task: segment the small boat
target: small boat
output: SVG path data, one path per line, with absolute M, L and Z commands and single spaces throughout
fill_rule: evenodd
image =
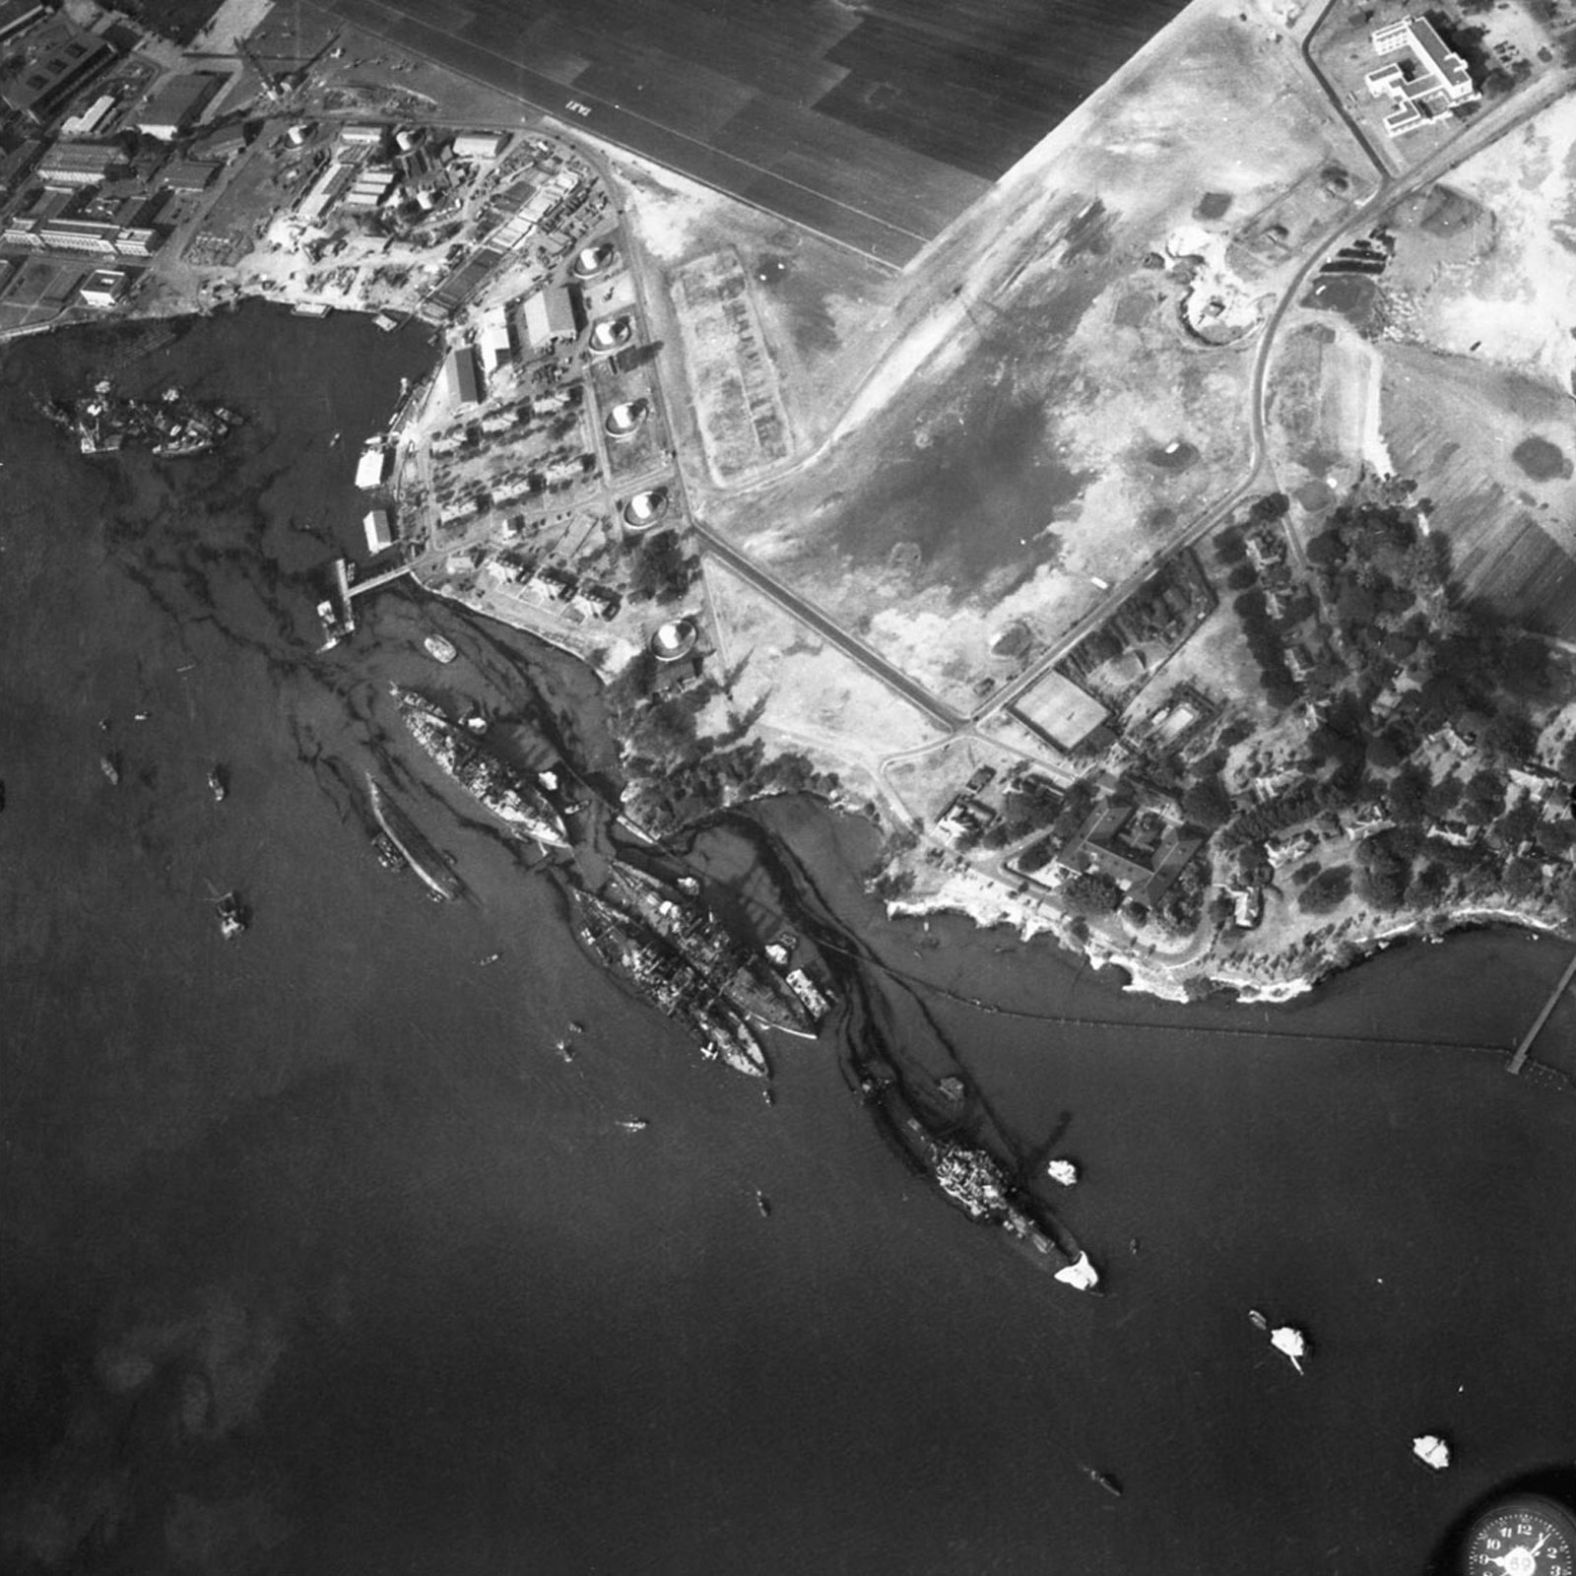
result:
M 576 1034 L 581 1034 L 585 1033 L 585 1024 L 579 1020 L 570 1021 L 569 1028 L 570 1032 Z
M 566 1063 L 573 1061 L 573 1052 L 567 1040 L 562 1038 L 554 1043 L 554 1049 Z
M 232 891 L 218 899 L 217 907 L 221 932 L 224 939 L 232 939 L 243 932 L 247 927 L 247 921 L 236 893 Z
M 1247 1313 L 1250 1321 L 1258 1330 L 1268 1333 L 1269 1327 L 1266 1316 L 1259 1310 L 1255 1308 L 1250 1308 Z
M 1417 1459 L 1433 1471 L 1443 1471 L 1451 1465 L 1451 1453 L 1447 1441 L 1440 1436 L 1429 1434 L 1414 1436 L 1412 1443 L 1413 1452 Z
M 634 1133 L 644 1131 L 649 1125 L 646 1120 L 637 1118 L 621 1119 L 616 1124 L 624 1131 Z
M 215 802 L 223 802 L 227 795 L 228 789 L 225 775 L 219 765 L 215 764 L 208 773 L 207 782 Z
M 489 966 L 498 962 L 501 958 L 501 953 L 496 951 L 484 956 L 478 960 L 478 966 L 483 967 Z
M 424 638 L 423 646 L 427 653 L 440 663 L 445 664 L 453 662 L 458 655 L 456 646 L 441 636 L 433 634 Z
M 1119 1481 L 1112 1475 L 1089 1465 L 1084 1465 L 1082 1469 L 1087 1477 L 1115 1497 L 1121 1497 L 1124 1491 Z
M 118 785 L 121 777 L 119 762 L 116 756 L 111 753 L 104 753 L 100 759 L 100 766 L 104 775 L 111 785 Z
M 770 1217 L 772 1211 L 772 1207 L 768 1198 L 762 1191 L 756 1189 L 755 1198 L 757 1209 L 763 1218 Z
M 1076 1184 L 1079 1179 L 1079 1171 L 1075 1162 L 1062 1158 L 1053 1158 L 1046 1164 L 1046 1174 L 1052 1180 L 1065 1187 L 1070 1187 Z
M 1140 1251 L 1140 1239 L 1136 1236 L 1129 1238 L 1129 1250 L 1132 1255 L 1138 1255 Z
M 404 867 L 405 861 L 397 846 L 386 833 L 379 831 L 371 841 L 379 863 L 385 870 L 398 871 Z
M 775 1103 L 775 1098 L 773 1090 L 769 1087 L 762 1090 L 762 1095 L 763 1103 L 768 1106 L 773 1106 Z

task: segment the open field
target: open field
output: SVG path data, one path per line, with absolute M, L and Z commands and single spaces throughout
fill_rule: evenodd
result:
M 1345 131 L 1329 124 L 1283 36 L 1224 7 L 1196 6 L 1137 63 L 1060 129 L 931 251 L 924 274 L 905 281 L 905 333 L 868 369 L 832 438 L 762 486 L 703 500 L 707 520 L 951 704 L 973 704 L 977 684 L 1000 677 L 989 647 L 1004 626 L 1020 620 L 1040 642 L 1053 643 L 1112 586 L 1143 572 L 1246 469 L 1246 387 L 1256 329 L 1224 345 L 1207 343 L 1179 321 L 1193 269 L 1166 266 L 1214 235 L 1224 256 L 1241 226 L 1253 227 L 1280 191 L 1353 156 Z M 1267 303 L 1286 264 L 1256 257 L 1248 294 Z M 1362 189 L 1355 177 L 1339 199 L 1320 195 L 1333 223 Z
M 1470 592 L 1483 595 L 1511 615 L 1556 634 L 1576 634 L 1576 485 L 1571 478 L 1571 462 L 1576 459 L 1568 399 L 1547 385 L 1479 363 L 1435 355 L 1415 347 L 1393 345 L 1385 350 L 1384 419 L 1386 441 L 1398 473 L 1417 479 L 1420 492 L 1433 500 L 1432 522 L 1450 535 L 1459 579 Z
M 401 47 L 486 81 L 595 134 L 896 266 L 905 262 L 1182 8 L 1179 0 L 1135 0 L 1117 21 L 1098 0 L 940 6 L 932 0 L 897 0 L 872 17 L 826 0 L 807 5 L 762 7 L 743 0 L 530 0 L 486 0 L 461 8 L 414 0 L 324 0 L 335 15 Z

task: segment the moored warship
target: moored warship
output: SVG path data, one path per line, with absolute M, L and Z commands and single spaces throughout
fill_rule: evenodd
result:
M 568 834 L 561 816 L 538 785 L 511 771 L 496 757 L 474 742 L 474 736 L 416 693 L 394 689 L 406 728 L 432 759 L 462 787 L 495 816 L 543 844 L 558 847 L 568 847 Z

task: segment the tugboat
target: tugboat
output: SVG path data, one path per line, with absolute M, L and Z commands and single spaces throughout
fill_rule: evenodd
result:
M 228 789 L 225 775 L 221 766 L 216 763 L 208 773 L 207 782 L 215 802 L 223 802 L 227 796 Z
M 1414 1437 L 1412 1441 L 1413 1453 L 1420 1462 L 1434 1471 L 1443 1471 L 1451 1465 L 1451 1453 L 1447 1441 L 1439 1435 L 1424 1434 Z
M 224 939 L 232 939 L 242 933 L 248 926 L 237 894 L 232 890 L 217 900 L 217 907 L 221 933 Z
M 762 1191 L 756 1189 L 755 1198 L 757 1209 L 763 1218 L 769 1218 L 772 1211 L 770 1201 Z
M 1121 1497 L 1124 1491 L 1118 1480 L 1108 1473 L 1101 1471 L 1090 1465 L 1084 1465 L 1082 1469 L 1089 1479 L 1116 1497 Z
M 649 1124 L 644 1118 L 620 1119 L 617 1124 L 622 1130 L 632 1133 L 637 1133 L 645 1130 Z
M 458 653 L 454 645 L 441 636 L 434 634 L 426 637 L 423 642 L 424 649 L 435 660 L 442 664 L 453 663 Z

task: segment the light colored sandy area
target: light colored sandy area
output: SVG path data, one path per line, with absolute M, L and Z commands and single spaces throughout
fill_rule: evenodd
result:
M 223 4 L 189 46 L 192 53 L 228 53 L 234 50 L 237 40 L 249 37 L 262 23 L 273 9 L 273 0 L 224 0 Z

